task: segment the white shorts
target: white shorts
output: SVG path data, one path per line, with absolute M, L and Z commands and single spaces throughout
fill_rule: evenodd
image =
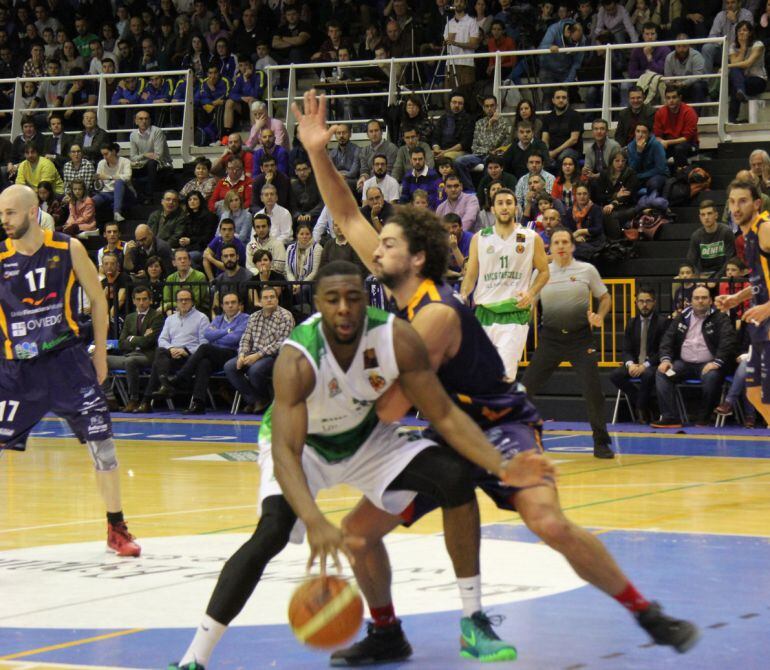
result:
M 388 486 L 422 450 L 437 444 L 432 441 L 421 437 L 413 431 L 400 432 L 398 423 L 386 424 L 379 423 L 358 450 L 348 459 L 332 463 L 326 461 L 311 447 L 305 444 L 302 457 L 302 466 L 311 494 L 315 497 L 320 490 L 333 487 L 339 484 L 346 484 L 358 489 L 377 507 L 393 515 L 398 515 L 409 506 L 417 493 L 410 491 L 387 491 Z M 259 466 L 261 471 L 260 486 L 260 505 L 266 497 L 283 494 L 275 475 L 270 442 L 260 440 Z M 304 536 L 304 525 L 298 520 L 291 534 L 291 542 L 302 543 Z
M 529 324 L 501 324 L 496 323 L 482 326 L 495 346 L 504 364 L 507 378 L 516 379 L 518 364 L 522 357 L 526 345 L 529 329 Z

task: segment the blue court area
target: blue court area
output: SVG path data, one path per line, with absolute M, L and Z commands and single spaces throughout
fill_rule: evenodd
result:
M 585 586 L 554 595 L 494 606 L 492 612 L 506 616 L 498 631 L 506 638 L 516 642 L 521 656 L 514 666 L 523 670 L 636 669 L 668 668 L 682 670 L 766 670 L 770 653 L 770 580 L 766 579 L 769 549 L 768 540 L 759 538 L 617 531 L 604 534 L 602 540 L 634 577 L 639 588 L 664 602 L 668 610 L 698 622 L 703 631 L 703 639 L 689 654 L 681 656 L 670 650 L 651 646 L 623 608 L 593 589 Z M 27 661 L 139 668 L 163 668 L 187 645 L 193 629 L 157 628 L 146 630 L 63 629 L 58 631 L 13 628 L 13 621 L 2 621 L 0 648 L 4 654 L 117 633 L 114 637 L 23 658 Z M 231 670 L 280 668 L 302 670 L 326 667 L 326 655 L 308 651 L 296 642 L 285 624 L 260 626 L 235 626 L 228 631 L 212 660 L 212 668 Z M 411 662 L 386 666 L 439 670 L 474 667 L 472 663 L 458 657 L 458 615 L 457 611 L 403 616 L 404 624 L 416 653 Z M 508 542 L 513 550 L 518 545 L 536 541 L 527 531 L 503 525 L 486 526 L 483 537 Z M 513 562 L 506 567 L 512 583 L 527 581 L 521 576 L 534 566 Z M 259 588 L 248 607 L 255 608 L 277 606 L 261 599 Z M 740 575 L 763 575 L 760 580 L 735 578 Z M 81 593 L 83 601 L 98 594 Z
M 656 455 L 766 458 L 770 457 L 770 430 L 747 430 L 740 428 L 690 428 L 674 430 L 656 430 L 631 424 L 617 424 L 610 427 L 614 450 L 621 454 L 645 454 Z M 188 441 L 220 443 L 241 448 L 256 448 L 260 417 L 249 418 L 235 417 L 225 413 L 208 415 L 206 419 L 191 420 L 176 413 L 158 413 L 140 418 L 133 415 L 113 414 L 115 438 L 153 442 L 174 441 Z M 559 422 L 550 421 L 545 423 L 544 444 L 546 450 L 557 453 L 590 453 L 594 444 L 585 423 Z M 42 421 L 32 433 L 32 437 L 53 438 L 74 436 L 65 422 L 55 417 L 48 417 Z M 418 427 L 426 424 L 418 420 L 412 420 L 411 425 Z

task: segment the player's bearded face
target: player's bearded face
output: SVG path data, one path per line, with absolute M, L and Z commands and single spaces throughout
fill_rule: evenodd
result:
M 409 275 L 410 265 L 410 256 L 407 242 L 402 233 L 400 228 L 394 224 L 387 224 L 381 232 L 380 243 L 374 253 L 373 258 L 375 269 L 375 274 L 378 280 L 389 289 L 394 289 Z
M 28 231 L 31 224 L 31 220 L 29 214 L 25 213 L 23 216 L 23 220 L 20 224 L 14 225 L 11 221 L 3 225 L 9 238 L 14 239 L 20 239 L 24 237 Z

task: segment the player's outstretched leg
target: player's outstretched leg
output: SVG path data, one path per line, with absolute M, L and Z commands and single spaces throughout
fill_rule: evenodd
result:
M 635 588 L 602 543 L 591 533 L 569 521 L 562 512 L 556 490 L 550 487 L 536 487 L 517 492 L 515 500 L 516 507 L 527 527 L 551 547 L 562 554 L 580 577 L 614 598 L 634 615 L 639 624 L 657 644 L 673 646 L 680 654 L 688 651 L 700 637 L 699 629 L 692 623 L 666 616 L 658 603 L 647 601 Z
M 501 640 L 493 631 L 490 620 L 481 610 L 481 586 L 479 567 L 480 524 L 471 467 L 450 450 L 436 447 L 426 450 L 417 456 L 388 488 L 418 491 L 425 505 L 416 507 L 416 518 L 437 507 L 443 508 L 445 542 L 458 580 L 464 615 L 461 621 L 462 655 L 484 661 L 512 660 L 516 658 L 515 646 Z M 370 607 L 372 622 L 365 638 L 351 647 L 334 653 L 331 660 L 333 666 L 355 666 L 403 659 L 411 655 L 411 650 L 395 615 L 391 593 L 391 570 L 382 537 L 398 525 L 401 520 L 379 510 L 365 499 L 342 521 L 347 534 L 365 537 L 366 543 L 356 554 L 354 573 Z M 440 472 L 443 476 L 437 480 L 435 472 Z
M 87 445 L 96 469 L 96 477 L 98 490 L 105 504 L 107 512 L 107 548 L 122 557 L 139 557 L 141 553 L 141 547 L 135 540 L 134 536 L 129 532 L 123 516 L 120 486 L 120 473 L 116 453 L 115 443 L 112 437 L 99 440 L 87 440 Z
M 193 640 L 181 660 L 168 666 L 168 670 L 203 670 L 213 651 L 232 620 L 239 614 L 256 587 L 266 566 L 288 543 L 296 517 L 283 496 L 270 496 L 263 501 L 261 518 L 253 535 L 225 564 L 213 592 L 204 617 L 197 629 Z

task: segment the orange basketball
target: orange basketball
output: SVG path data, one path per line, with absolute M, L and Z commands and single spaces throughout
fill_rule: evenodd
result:
M 310 646 L 323 649 L 338 647 L 352 638 L 360 628 L 363 618 L 363 603 L 356 585 L 340 577 L 328 576 L 312 578 L 301 584 L 295 591 L 289 604 L 288 617 L 293 632 L 299 641 Z

